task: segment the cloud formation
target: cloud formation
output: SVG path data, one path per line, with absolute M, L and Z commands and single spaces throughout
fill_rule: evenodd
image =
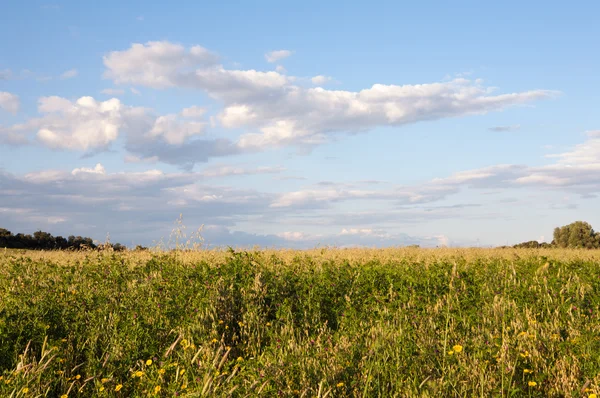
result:
M 67 71 L 66 71 L 60 75 L 60 79 L 65 80 L 73 78 L 77 76 L 78 74 L 78 70 L 76 69 L 71 69 Z
M 489 131 L 498 132 L 508 132 L 515 131 L 519 130 L 521 126 L 517 124 L 518 125 L 513 125 L 499 126 L 491 127 L 488 129 Z
M 188 48 L 167 42 L 151 42 L 144 44 L 135 44 L 127 50 L 110 52 L 104 59 L 106 68 L 105 76 L 118 84 L 131 84 L 157 88 L 181 87 L 200 90 L 222 103 L 224 108 L 217 118 L 225 128 L 243 128 L 248 132 L 241 136 L 238 143 L 240 148 L 252 148 L 256 150 L 287 145 L 316 145 L 327 141 L 331 134 L 364 132 L 379 126 L 398 126 L 429 120 L 492 112 L 537 100 L 551 97 L 557 93 L 546 90 L 535 90 L 505 94 L 495 94 L 478 80 L 473 81 L 461 78 L 446 82 L 403 86 L 380 84 L 358 91 L 327 90 L 320 87 L 306 88 L 296 84 L 297 78 L 273 71 L 239 70 L 227 69 L 218 63 L 218 59 L 214 54 L 199 46 Z M 324 77 L 318 77 L 317 82 L 322 81 Z
M 276 51 L 272 51 L 265 54 L 265 59 L 270 63 L 274 63 L 286 58 L 292 55 L 292 51 L 288 50 L 274 50 Z
M 0 91 L 0 108 L 10 113 L 16 114 L 20 108 L 20 101 L 18 96 L 14 94 L 7 92 Z

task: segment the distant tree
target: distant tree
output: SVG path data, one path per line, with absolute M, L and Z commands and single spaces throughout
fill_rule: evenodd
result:
M 554 233 L 554 242 L 556 246 L 564 248 L 581 248 L 596 249 L 600 248 L 600 233 L 595 232 L 589 223 L 581 221 L 577 221 L 565 226 L 555 228 Z
M 8 229 L 0 228 L 0 248 L 30 249 L 31 250 L 56 250 L 73 249 L 78 250 L 86 248 L 94 249 L 96 246 L 91 238 L 71 235 L 66 239 L 61 236 L 54 237 L 52 234 L 39 230 L 32 235 L 27 235 L 20 233 L 13 235 Z M 121 251 L 126 249 L 126 247 L 117 243 L 111 246 L 115 251 Z

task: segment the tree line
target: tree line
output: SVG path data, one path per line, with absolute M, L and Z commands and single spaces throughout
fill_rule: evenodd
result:
M 0 228 L 0 248 L 39 250 L 71 250 L 94 249 L 111 248 L 117 251 L 121 251 L 127 248 L 119 243 L 105 243 L 96 245 L 92 239 L 88 237 L 74 236 L 72 235 L 67 238 L 60 236 L 53 236 L 52 234 L 40 230 L 33 233 L 33 235 L 19 233 L 15 234 L 5 228 Z
M 589 223 L 582 221 L 577 221 L 561 227 L 554 228 L 553 239 L 551 243 L 533 241 L 523 242 L 513 246 L 516 248 L 549 248 L 553 247 L 564 248 L 575 248 L 596 249 L 600 249 L 600 232 L 595 232 L 591 225 Z

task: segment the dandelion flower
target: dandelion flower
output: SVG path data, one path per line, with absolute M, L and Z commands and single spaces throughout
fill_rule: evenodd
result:
M 137 371 L 134 373 L 134 377 L 140 377 L 140 379 L 143 375 L 143 372 L 141 371 Z
M 100 392 L 104 391 L 105 389 L 104 385 L 103 387 L 102 385 L 99 389 Z
M 534 381 L 529 381 L 528 384 L 528 386 L 533 387 L 537 386 L 537 383 Z
M 525 374 L 533 373 L 533 371 L 529 369 L 524 369 L 523 372 Z
M 158 373 L 162 375 L 163 374 L 165 373 L 165 369 L 159 369 Z
M 60 398 L 68 398 L 68 395 L 67 394 L 63 394 L 63 396 L 62 394 Z
M 146 361 L 146 365 L 148 366 L 151 366 L 153 362 L 151 359 L 149 359 Z
M 344 385 L 344 383 L 342 382 L 338 383 L 337 382 L 336 387 L 340 388 L 338 387 L 343 387 Z
M 75 376 L 75 379 L 78 380 L 81 378 L 81 374 L 80 376 L 79 374 Z
M 452 351 L 451 349 L 449 352 L 448 350 L 448 355 L 453 355 L 454 353 L 453 349 Z
M 216 343 L 219 341 L 215 338 L 213 338 L 212 341 L 212 343 Z
M 159 385 L 155 386 L 154 391 L 154 392 L 156 395 L 159 391 L 160 393 L 161 387 L 162 386 L 157 386 Z
M 102 385 L 103 384 L 109 381 L 109 379 L 107 378 L 102 378 L 101 381 Z
M 589 395 L 588 398 L 597 398 L 597 394 L 593 393 Z
M 29 388 L 26 387 L 22 389 L 23 394 L 24 393 L 28 393 L 29 392 Z
M 187 384 L 185 384 L 181 386 L 181 389 L 184 390 L 187 388 Z
M 116 390 L 117 392 L 121 390 L 123 386 L 122 384 L 118 384 L 115 388 L 115 392 Z M 64 397 L 66 398 L 66 394 Z
M 187 371 L 185 369 L 181 369 L 180 371 L 180 375 L 182 375 Z
M 455 345 L 452 347 L 453 349 L 456 353 L 460 353 L 463 349 L 464 348 L 460 345 Z

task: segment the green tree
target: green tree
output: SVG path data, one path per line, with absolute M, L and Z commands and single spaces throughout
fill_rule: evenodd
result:
M 595 232 L 589 223 L 581 221 L 577 221 L 565 226 L 555 228 L 554 233 L 554 242 L 558 247 L 569 248 L 582 248 L 595 249 L 600 248 L 600 233 Z

